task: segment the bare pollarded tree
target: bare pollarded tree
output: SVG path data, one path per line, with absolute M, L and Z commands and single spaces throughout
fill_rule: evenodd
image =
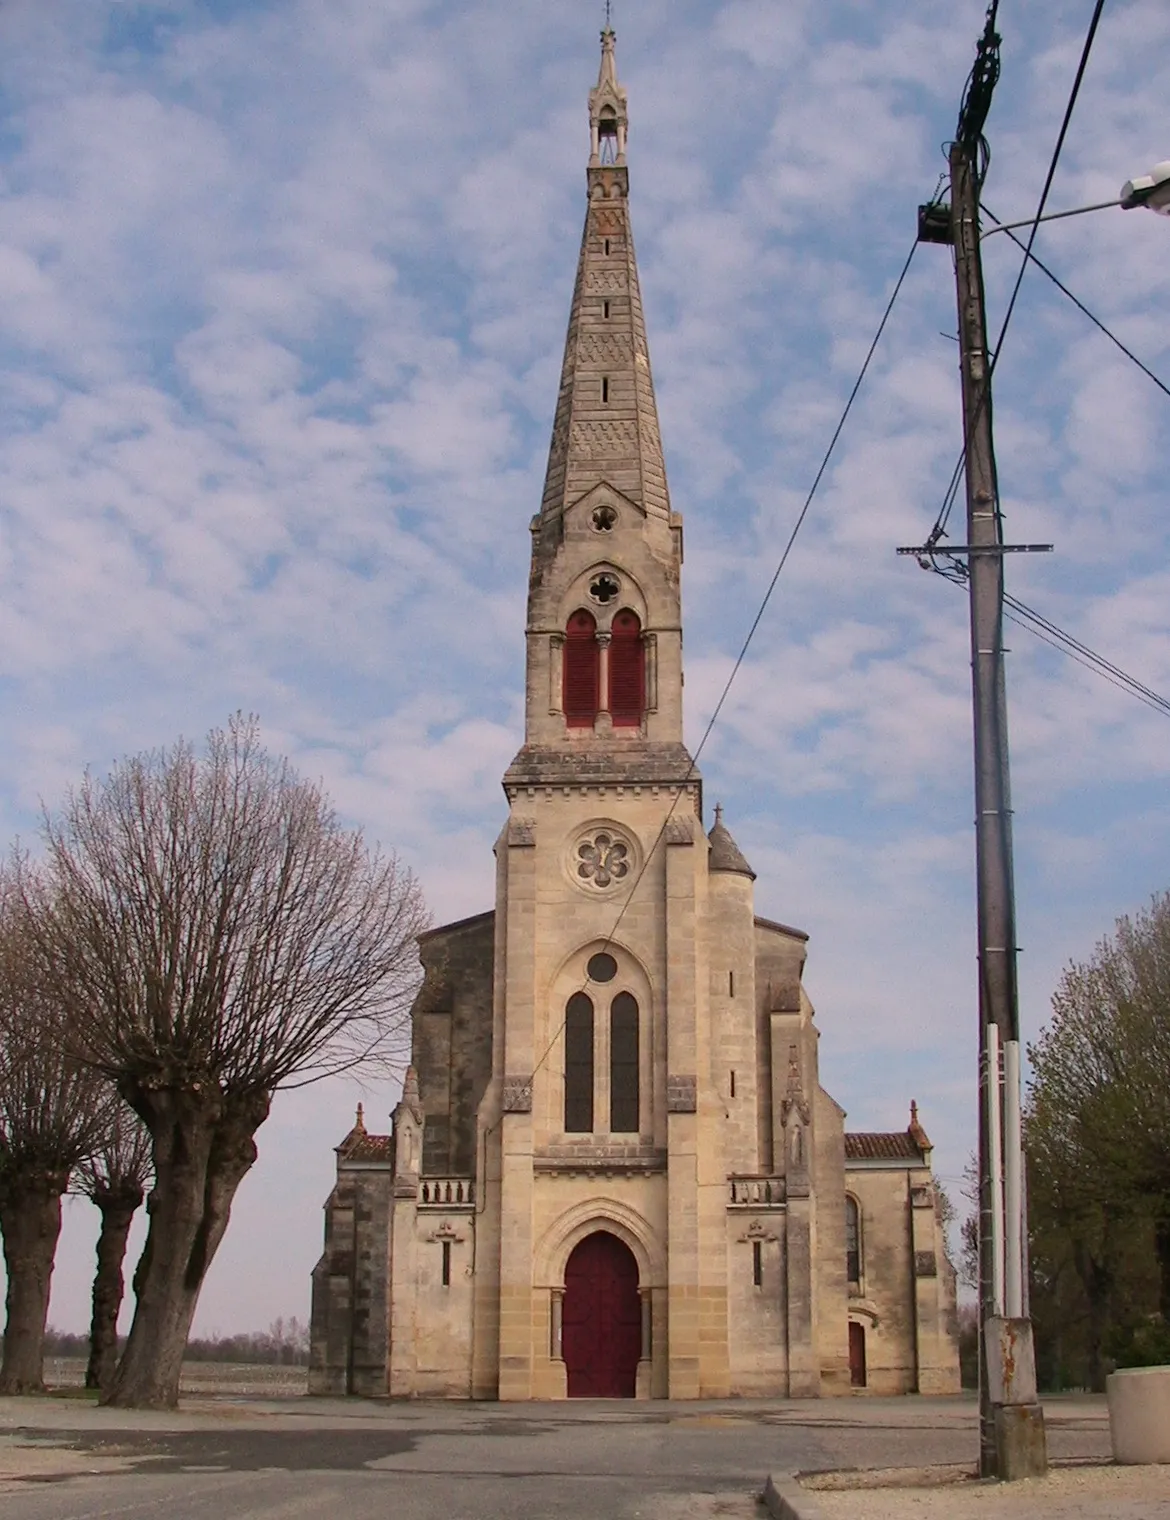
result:
M 154 1176 L 147 1244 L 135 1276 L 136 1308 L 128 1343 L 104 1400 L 119 1406 L 175 1405 L 182 1357 L 203 1279 L 227 1226 L 233 1195 L 257 1155 L 254 1137 L 277 1090 L 374 1060 L 401 1057 L 418 972 L 415 938 L 428 925 L 420 889 L 396 858 L 369 851 L 360 833 L 342 827 L 322 791 L 262 748 L 255 720 L 237 716 L 226 729 L 213 731 L 201 756 L 186 742 L 124 761 L 103 779 L 88 777 L 45 826 L 47 888 L 36 914 L 42 950 L 83 1058 L 110 1078 L 151 1134 Z
M 137 1116 L 117 1096 L 110 1104 L 106 1131 L 92 1156 L 80 1163 L 74 1177 L 74 1190 L 90 1199 L 101 1213 L 92 1301 L 90 1350 L 85 1382 L 87 1388 L 101 1389 L 111 1386 L 117 1363 L 117 1324 L 124 1293 L 123 1267 L 129 1233 L 152 1173 L 150 1136 Z
M 43 1344 L 53 1266 L 61 1223 L 61 1202 L 74 1169 L 97 1144 L 103 1121 L 106 1086 L 97 1074 L 70 1055 L 60 1006 L 38 973 L 25 898 L 16 888 L 16 871 L 0 871 L 0 1224 L 8 1282 L 3 1357 L 0 1367 L 0 1393 L 11 1394 L 43 1391 Z

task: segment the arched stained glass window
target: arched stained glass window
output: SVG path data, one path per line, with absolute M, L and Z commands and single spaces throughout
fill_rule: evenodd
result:
M 611 1064 L 610 1081 L 611 1103 L 610 1130 L 614 1133 L 637 1133 L 640 1127 L 639 1098 L 639 1009 L 635 998 L 626 991 L 615 996 L 611 1008 Z
M 570 615 L 567 623 L 563 659 L 563 704 L 567 725 L 573 727 L 592 727 L 598 711 L 600 694 L 600 649 L 596 634 L 596 620 L 588 611 L 581 609 Z
M 577 992 L 569 999 L 566 1010 L 565 1027 L 565 1089 L 564 1128 L 566 1133 L 591 1133 L 594 1127 L 594 1009 L 592 1001 L 583 993 Z
M 638 726 L 642 721 L 645 702 L 645 665 L 640 620 L 634 611 L 623 609 L 615 615 L 612 624 L 612 638 L 609 651 L 609 708 L 614 726 Z

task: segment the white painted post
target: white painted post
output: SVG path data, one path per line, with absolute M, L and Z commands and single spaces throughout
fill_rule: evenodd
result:
M 1003 1132 L 1001 1094 L 1000 1033 L 997 1023 L 989 1022 L 987 1029 L 988 1080 L 986 1086 L 991 1204 L 992 1256 L 992 1292 L 994 1315 L 1004 1315 L 1004 1206 L 1003 1183 Z
M 1024 1310 L 1023 1273 L 1023 1233 L 1025 1226 L 1023 1214 L 1021 1106 L 1020 1081 L 1020 1046 L 1018 1040 L 1007 1040 L 1004 1044 L 1004 1193 L 1006 1274 L 1005 1295 L 1006 1314 L 1010 1318 L 1022 1317 Z

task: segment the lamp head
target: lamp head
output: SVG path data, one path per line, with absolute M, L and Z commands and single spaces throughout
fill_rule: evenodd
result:
M 1121 190 L 1120 203 L 1124 209 L 1132 209 L 1139 206 L 1145 206 L 1163 215 L 1170 215 L 1170 159 L 1156 164 L 1150 173 L 1127 181 Z

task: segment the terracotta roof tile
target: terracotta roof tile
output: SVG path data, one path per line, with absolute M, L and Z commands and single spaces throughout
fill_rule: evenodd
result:
M 845 1133 L 845 1159 L 900 1160 L 922 1161 L 922 1152 L 909 1131 L 891 1133 Z
M 351 1132 L 337 1149 L 340 1160 L 348 1161 L 385 1162 L 393 1159 L 392 1137 L 388 1135 L 355 1134 Z

